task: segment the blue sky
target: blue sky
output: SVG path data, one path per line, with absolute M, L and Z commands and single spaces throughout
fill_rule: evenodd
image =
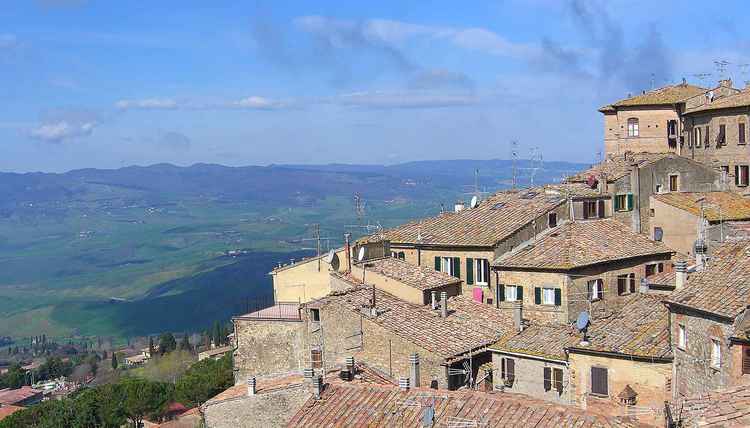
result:
M 706 85 L 719 79 L 714 60 L 729 60 L 727 72 L 740 86 L 750 78 L 741 64 L 750 63 L 750 35 L 742 27 L 749 8 L 746 2 L 722 2 L 720 7 L 703 2 L 505 0 L 488 2 L 420 1 L 335 2 L 331 1 L 214 2 L 196 1 L 131 2 L 86 0 L 7 0 L 0 11 L 0 99 L 0 171 L 59 171 L 87 167 L 109 168 L 167 162 L 183 165 L 201 162 L 239 165 L 281 163 L 393 163 L 421 159 L 509 158 L 511 140 L 517 140 L 522 158 L 538 147 L 546 160 L 593 161 L 602 145 L 602 126 L 597 107 L 633 93 L 686 78 L 693 83 Z M 703 82 L 695 75 L 711 73 Z

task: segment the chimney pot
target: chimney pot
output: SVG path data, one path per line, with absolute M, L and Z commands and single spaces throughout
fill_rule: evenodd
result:
M 675 289 L 678 290 L 684 287 L 687 277 L 687 262 L 681 260 L 674 263 L 675 275 Z
M 314 370 L 311 368 L 305 368 L 303 371 L 303 375 L 304 379 L 310 380 L 313 378 L 314 374 Z
M 416 353 L 409 356 L 410 368 L 410 384 L 415 388 L 420 386 L 419 365 L 419 355 Z
M 248 396 L 252 396 L 256 395 L 257 390 L 256 392 L 257 381 L 255 377 L 249 377 L 247 381 L 247 394 Z
M 313 377 L 312 382 L 313 394 L 316 400 L 321 398 L 321 396 L 323 383 L 322 382 L 322 378 L 320 375 Z
M 435 291 L 431 291 L 431 306 L 432 310 L 438 309 L 437 308 L 438 305 L 437 300 L 437 292 Z
M 523 331 L 522 310 L 522 302 L 516 301 L 518 302 L 514 302 L 513 311 L 514 327 L 515 325 L 516 330 L 520 332 Z
M 346 366 L 350 368 L 353 368 L 355 364 L 353 355 L 352 356 L 346 357 Z
M 442 291 L 444 292 L 441 292 L 441 316 L 442 318 L 446 318 L 448 313 L 448 303 L 447 292 Z
M 407 378 L 402 377 L 400 378 L 399 379 L 399 388 L 403 391 L 408 391 L 410 386 L 409 383 L 409 379 Z

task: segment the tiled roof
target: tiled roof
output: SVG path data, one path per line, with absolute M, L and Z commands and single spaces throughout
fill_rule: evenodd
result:
M 638 293 L 624 298 L 624 303 L 621 308 L 606 318 L 593 318 L 588 329 L 588 345 L 577 344 L 568 348 L 604 352 L 612 352 L 627 355 L 650 358 L 672 358 L 669 342 L 669 311 L 659 300 L 663 297 Z
M 262 394 L 280 390 L 282 389 L 299 387 L 304 385 L 304 379 L 302 375 L 298 373 L 289 373 L 289 374 L 265 378 L 261 377 L 257 378 L 256 382 L 256 394 Z M 247 396 L 247 382 L 242 382 L 231 387 L 211 398 L 203 406 L 209 406 L 216 403 L 241 398 Z
M 698 202 L 699 199 L 706 199 L 703 203 L 704 207 L 704 214 L 707 220 L 711 221 L 750 220 L 750 200 L 734 192 L 722 191 L 717 191 L 713 192 L 675 192 L 652 195 L 656 200 L 684 210 L 699 217 L 701 213 L 701 202 Z
M 729 389 L 709 392 L 700 396 L 686 399 L 680 404 L 673 406 L 672 414 L 676 416 L 681 416 L 682 427 L 728 428 L 737 427 L 750 427 L 750 385 L 741 385 Z
M 586 182 L 590 176 L 594 176 L 598 180 L 601 174 L 605 174 L 607 181 L 612 182 L 617 180 L 629 174 L 633 164 L 637 164 L 641 167 L 667 157 L 676 157 L 677 155 L 669 153 L 650 153 L 641 152 L 637 153 L 630 153 L 610 156 L 605 160 L 597 164 L 586 170 L 568 177 L 564 180 L 569 183 L 578 182 Z
M 16 412 L 24 409 L 25 408 L 20 406 L 6 405 L 0 405 L 0 421 L 1 421 L 12 414 Z
M 224 354 L 233 350 L 233 346 L 229 345 L 228 346 L 220 347 L 215 348 L 199 352 L 200 355 L 204 355 L 207 357 L 217 355 Z
M 384 231 L 380 234 L 362 238 L 360 242 L 384 239 L 396 243 L 420 243 L 428 245 L 471 246 L 492 247 L 537 217 L 565 202 L 564 196 L 545 193 L 543 188 L 539 188 L 499 192 L 480 202 L 477 208 L 467 208 L 457 213 L 447 212 L 440 215 L 415 221 Z
M 342 384 L 328 384 L 319 400 L 309 399 L 288 423 L 288 427 L 423 427 L 423 417 L 430 406 L 434 411 L 431 427 L 510 427 L 514 428 L 603 427 L 636 427 L 629 419 L 605 416 L 582 410 L 572 406 L 565 406 L 535 399 L 525 395 L 474 391 L 451 391 L 416 388 L 404 391 L 394 386 L 369 386 Z
M 429 290 L 449 285 L 460 283 L 461 279 L 455 277 L 443 272 L 439 272 L 422 266 L 418 266 L 393 257 L 388 257 L 366 262 L 366 270 L 375 272 L 387 277 L 398 281 L 408 286 L 422 290 Z
M 750 106 L 750 90 L 746 89 L 738 93 L 717 99 L 712 102 L 704 104 L 692 109 L 686 110 L 685 114 L 729 108 L 746 107 Z
M 0 404 L 7 405 L 5 404 L 12 405 L 23 402 L 23 401 L 38 395 L 42 395 L 42 391 L 33 388 L 29 386 L 22 386 L 21 388 L 15 389 L 4 389 L 0 390 Z
M 448 318 L 441 318 L 439 309 L 434 311 L 428 306 L 411 304 L 382 291 L 375 289 L 376 304 L 379 314 L 375 317 L 365 315 L 368 319 L 407 341 L 447 359 L 458 356 L 468 351 L 495 343 L 513 329 L 512 314 L 508 311 L 497 309 L 489 305 L 478 303 L 465 296 L 455 296 L 448 299 Z M 313 306 L 322 307 L 335 306 L 361 314 L 361 308 L 369 303 L 373 292 L 371 287 L 360 286 L 341 293 L 335 294 L 313 301 Z
M 490 347 L 494 350 L 510 352 L 556 360 L 567 360 L 565 349 L 580 342 L 580 335 L 574 327 L 569 325 L 553 324 L 531 324 L 521 332 L 503 339 Z
M 683 101 L 693 96 L 706 92 L 705 88 L 687 84 L 678 84 L 676 85 L 671 85 L 647 91 L 641 94 L 624 99 L 604 107 L 623 107 L 632 106 L 655 105 L 669 105 Z
M 750 301 L 750 241 L 742 240 L 734 242 L 727 242 L 714 248 L 708 266 L 702 271 L 692 273 L 689 278 L 685 287 L 676 291 L 668 297 L 665 301 L 734 319 L 745 309 Z
M 597 188 L 590 186 L 583 182 L 571 182 L 569 183 L 565 183 L 551 184 L 544 186 L 545 191 L 547 195 L 559 194 L 565 196 L 569 195 L 575 198 L 582 198 L 608 196 L 609 195 L 602 195 Z
M 674 287 L 676 284 L 676 273 L 673 271 L 662 271 L 664 272 L 657 273 L 648 277 L 647 280 L 650 284 L 654 285 L 669 286 Z
M 632 232 L 626 225 L 610 218 L 606 219 L 565 222 L 537 237 L 536 241 L 530 241 L 510 252 L 504 254 L 493 262 L 493 266 L 504 268 L 552 269 L 567 270 L 612 261 L 638 257 L 674 253 L 671 249 L 660 243 L 650 240 L 646 236 Z

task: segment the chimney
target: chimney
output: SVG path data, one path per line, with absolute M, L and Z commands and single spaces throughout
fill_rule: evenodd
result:
M 316 400 L 320 399 L 323 387 L 323 385 L 322 376 L 318 375 L 312 378 L 312 392 Z
M 732 86 L 732 80 L 730 79 L 723 79 L 719 81 L 719 86 L 722 87 L 727 88 L 731 88 Z
M 523 330 L 522 313 L 522 302 L 516 301 L 512 307 L 513 313 L 514 326 L 519 333 Z
M 345 237 L 345 248 L 346 256 L 347 268 L 347 272 L 351 272 L 351 249 L 350 242 L 351 234 L 346 232 Z
M 458 213 L 459 212 L 464 210 L 465 206 L 465 205 L 464 201 L 457 201 L 454 206 L 454 212 Z
M 398 382 L 400 390 L 403 391 L 408 391 L 409 389 L 409 378 L 400 377 Z
M 437 309 L 438 305 L 437 298 L 437 291 L 431 291 L 431 309 L 433 310 Z
M 312 382 L 312 379 L 314 375 L 314 370 L 311 368 L 305 368 L 303 371 L 303 378 L 304 378 L 306 382 Z
M 352 376 L 355 372 L 355 361 L 353 356 L 348 356 L 350 357 L 346 357 L 346 366 L 348 370 L 352 373 Z
M 683 77 L 682 80 L 682 84 L 683 86 L 687 85 L 687 82 L 685 77 Z
M 682 260 L 674 262 L 675 276 L 675 289 L 678 290 L 683 288 L 686 282 L 687 278 L 687 262 Z
M 419 375 L 419 355 L 416 353 L 409 356 L 410 370 L 410 378 L 409 380 L 411 385 L 416 388 L 420 386 Z
M 249 377 L 247 381 L 247 394 L 248 396 L 252 396 L 256 395 L 256 389 L 257 381 L 255 377 Z
M 443 318 L 447 318 L 448 310 L 448 303 L 447 292 L 441 292 L 441 317 Z

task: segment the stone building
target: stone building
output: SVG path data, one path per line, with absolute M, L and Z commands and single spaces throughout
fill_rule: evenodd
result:
M 666 86 L 638 94 L 605 106 L 599 109 L 604 118 L 604 139 L 606 155 L 622 155 L 627 152 L 641 152 L 660 153 L 669 152 L 678 153 L 681 140 L 682 128 L 680 117 L 684 110 L 687 99 L 704 94 L 707 89 L 687 84 L 684 80 L 681 84 Z
M 750 299 L 750 241 L 742 240 L 734 242 L 727 242 L 715 248 L 705 269 L 691 273 L 684 288 L 678 285 L 676 291 L 665 300 L 670 312 L 671 335 L 674 352 L 674 399 L 706 393 L 711 390 L 727 388 L 750 380 L 750 342 L 747 337 L 750 330 L 750 316 L 746 313 Z
M 717 390 L 704 394 L 699 394 L 671 404 L 666 422 L 671 426 L 682 427 L 723 428 L 734 427 L 738 428 L 750 426 L 750 385 L 740 385 L 734 387 Z
M 524 317 L 536 321 L 567 323 L 574 321 L 580 312 L 588 310 L 593 302 L 614 303 L 626 295 L 638 293 L 641 280 L 670 268 L 669 264 L 674 251 L 662 244 L 630 231 L 628 227 L 612 219 L 567 221 L 524 243 L 515 249 L 497 258 L 493 263 L 493 270 L 497 273 L 499 285 L 497 299 L 500 309 L 521 302 Z
M 695 257 L 695 240 L 702 239 L 708 246 L 709 253 L 712 248 L 727 239 L 736 235 L 735 222 L 745 222 L 750 220 L 750 200 L 736 193 L 727 191 L 723 192 L 677 192 L 652 195 L 650 199 L 650 237 L 663 243 L 681 253 L 690 257 Z
M 700 192 L 722 190 L 721 171 L 687 158 L 670 153 L 650 153 L 646 152 L 634 153 L 627 152 L 621 155 L 611 155 L 601 162 L 586 170 L 566 178 L 567 183 L 584 183 L 599 189 L 600 193 L 612 196 L 612 218 L 631 226 L 633 231 L 644 234 L 650 232 L 650 195 L 673 192 Z

